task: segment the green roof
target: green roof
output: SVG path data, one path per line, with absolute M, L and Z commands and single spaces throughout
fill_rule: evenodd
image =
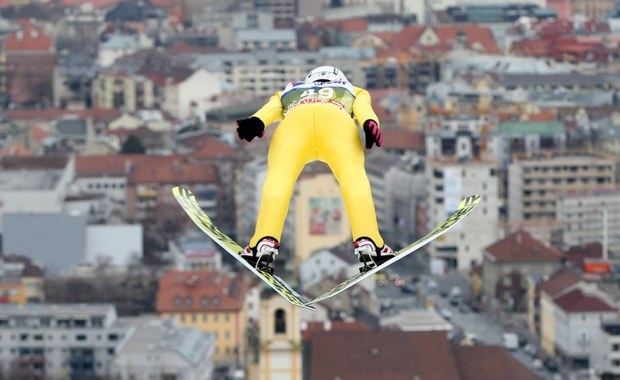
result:
M 508 122 L 500 124 L 495 131 L 496 134 L 511 135 L 515 136 L 536 134 L 546 137 L 561 133 L 565 133 L 565 125 L 560 122 L 547 122 L 525 121 L 519 121 L 517 122 Z

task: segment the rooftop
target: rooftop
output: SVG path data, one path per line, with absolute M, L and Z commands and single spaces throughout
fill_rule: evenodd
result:
M 61 170 L 28 170 L 26 176 L 24 170 L 7 170 L 5 169 L 0 171 L 0 191 L 38 190 L 51 190 L 55 188 L 61 179 L 63 171 Z

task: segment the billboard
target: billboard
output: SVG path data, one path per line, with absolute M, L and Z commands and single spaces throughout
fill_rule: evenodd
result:
M 337 197 L 314 197 L 309 199 L 309 207 L 310 211 L 309 218 L 309 231 L 310 235 L 339 235 L 341 232 L 341 223 L 343 215 L 341 198 Z

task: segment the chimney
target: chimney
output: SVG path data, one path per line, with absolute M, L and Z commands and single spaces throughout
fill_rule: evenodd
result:
M 131 173 L 133 165 L 132 161 L 130 160 L 126 160 L 125 163 L 124 168 L 125 174 L 127 174 Z

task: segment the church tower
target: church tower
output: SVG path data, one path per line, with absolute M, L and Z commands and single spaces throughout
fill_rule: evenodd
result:
M 252 373 L 251 379 L 264 380 L 302 380 L 302 340 L 300 327 L 301 309 L 292 305 L 277 294 L 274 294 L 261 300 L 260 320 L 257 322 L 259 327 L 258 362 L 251 367 Z

